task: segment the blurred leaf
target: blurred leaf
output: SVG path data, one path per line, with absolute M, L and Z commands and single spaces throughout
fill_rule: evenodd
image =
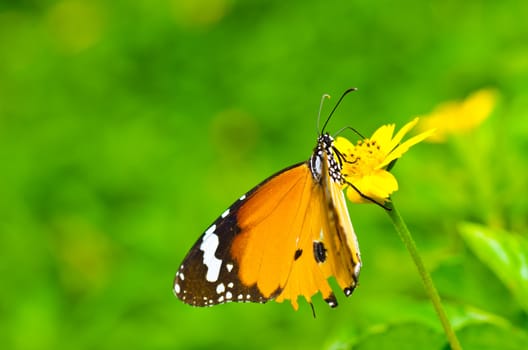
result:
M 523 237 L 509 233 L 469 223 L 460 224 L 459 230 L 462 236 L 470 248 L 484 264 L 490 268 L 513 294 L 523 309 L 528 313 L 528 242 Z
M 464 349 L 523 349 L 528 339 L 528 333 L 514 326 L 507 320 L 499 316 L 471 307 L 460 305 L 445 304 L 451 321 L 462 344 Z M 413 321 L 405 321 L 401 323 L 394 323 L 393 320 L 370 328 L 368 333 L 355 342 L 350 340 L 347 345 L 345 341 L 335 342 L 329 349 L 343 349 L 347 348 L 360 349 L 444 349 L 448 348 L 447 340 L 441 327 L 427 320 L 434 315 L 425 311 L 423 320 Z M 409 304 L 399 312 L 404 314 L 408 313 Z M 396 299 L 395 306 L 402 306 L 401 300 Z M 417 317 L 409 317 L 404 317 L 410 320 Z M 422 303 L 416 303 L 417 308 Z M 482 338 L 479 334 L 485 334 Z
M 396 347 L 401 350 L 409 349 L 441 349 L 445 347 L 446 341 L 442 333 L 440 333 L 422 324 L 409 323 L 390 326 L 381 326 L 373 330 L 373 332 L 364 338 L 354 346 L 354 349 L 359 349 L 363 350 L 372 349 L 380 350 L 387 349 L 394 349 Z
M 509 327 L 501 327 L 491 324 L 480 324 L 467 327 L 457 332 L 457 334 L 462 345 L 465 350 L 477 349 L 480 350 L 488 350 L 497 349 L 506 350 L 525 349 L 528 342 L 528 337 L 527 333 L 520 330 Z
M 512 324 L 508 320 L 497 315 L 477 308 L 465 305 L 460 305 L 446 304 L 446 308 L 448 311 L 453 328 L 458 332 L 460 330 L 473 325 L 485 323 L 504 328 L 511 328 Z
M 342 332 L 326 347 L 331 350 L 352 349 L 447 349 L 447 340 L 429 301 L 425 300 L 419 301 L 396 295 L 388 298 L 372 297 L 372 299 L 380 299 L 376 302 L 370 300 L 365 307 L 378 315 L 363 315 L 367 320 L 367 330 L 358 334 Z M 528 333 L 515 326 L 507 319 L 480 309 L 466 305 L 443 302 L 454 328 L 464 348 L 469 349 L 522 349 L 521 344 L 528 338 Z M 488 333 L 484 339 L 497 337 L 493 341 L 481 340 L 477 334 L 485 329 Z M 512 338 L 503 341 L 503 347 L 500 342 L 501 337 L 507 337 L 508 334 L 512 334 Z M 362 315 L 364 310 L 358 310 Z
M 402 324 L 393 326 L 381 326 L 373 330 L 372 333 L 365 337 L 352 348 L 356 350 L 375 349 L 381 350 L 397 348 L 401 350 L 410 349 L 447 349 L 448 345 L 444 335 L 433 330 L 423 325 L 417 324 Z M 472 349 L 484 350 L 491 349 L 513 350 L 518 349 L 524 349 L 528 340 L 528 335 L 524 332 L 520 330 L 507 327 L 503 327 L 492 324 L 483 323 L 479 324 L 473 324 L 457 332 L 462 345 L 465 350 Z M 346 349 L 344 345 L 338 346 L 337 345 L 331 349 Z
M 523 330 L 518 328 L 508 320 L 497 315 L 475 308 L 467 306 L 455 306 L 451 305 L 448 309 L 451 321 L 456 331 L 458 337 L 464 349 L 524 349 L 528 339 L 528 334 Z
M 403 324 L 408 323 L 421 324 L 440 332 L 442 328 L 431 303 L 428 299 L 419 299 L 399 294 L 373 294 L 369 295 L 356 295 L 360 299 L 355 308 L 357 313 L 361 315 L 361 320 L 365 326 L 376 324 Z
M 504 298 L 503 295 L 509 295 L 509 291 L 493 272 L 486 266 L 472 253 L 466 249 L 458 255 L 447 258 L 440 262 L 432 272 L 432 277 L 439 292 L 443 299 L 455 303 L 462 305 L 469 305 L 493 314 L 499 315 L 508 319 L 514 318 L 518 315 L 519 307 L 511 298 Z M 486 288 L 481 287 L 485 284 Z
M 443 329 L 436 313 L 429 299 L 424 296 L 424 300 L 396 294 L 386 295 L 375 294 L 367 297 L 362 297 L 355 310 L 360 316 L 365 325 L 380 324 L 421 324 L 438 332 L 442 333 Z M 453 326 L 456 331 L 472 324 L 485 323 L 490 323 L 502 327 L 511 325 L 510 321 L 499 315 L 466 304 L 443 301 L 444 307 Z

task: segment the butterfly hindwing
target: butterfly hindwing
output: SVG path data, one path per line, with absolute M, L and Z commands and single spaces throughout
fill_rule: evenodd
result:
M 361 267 L 361 260 L 358 242 L 350 218 L 343 191 L 339 185 L 328 176 L 323 178 L 323 186 L 325 201 L 326 213 L 328 217 L 329 233 L 328 238 L 328 242 L 334 254 L 334 263 L 332 273 L 341 288 L 346 296 L 350 296 L 357 285 L 358 280 Z
M 339 285 L 348 297 L 356 286 L 361 264 L 357 242 L 348 214 L 344 197 L 338 182 L 332 180 L 328 173 L 326 157 L 323 153 L 322 176 L 320 182 L 310 180 L 309 193 L 309 205 L 305 210 L 302 222 L 293 226 L 298 228 L 296 242 L 296 250 L 298 258 L 293 262 L 287 283 L 282 293 L 277 297 L 277 301 L 290 299 L 293 306 L 297 310 L 297 296 L 304 296 L 307 301 L 311 302 L 311 296 L 320 291 L 324 300 L 332 307 L 337 306 L 337 301 L 327 281 L 328 277 L 335 277 Z

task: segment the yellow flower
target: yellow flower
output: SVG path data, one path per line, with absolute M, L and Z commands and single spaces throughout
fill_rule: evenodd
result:
M 388 168 L 395 160 L 399 158 L 413 146 L 433 134 L 433 129 L 421 133 L 401 143 L 403 138 L 418 122 L 418 118 L 413 119 L 394 135 L 395 124 L 384 125 L 377 129 L 371 137 L 361 140 L 355 145 L 343 137 L 337 137 L 335 145 L 343 160 L 342 174 L 345 180 L 345 187 L 347 187 L 347 196 L 353 203 L 366 203 L 374 201 L 382 204 L 388 201 L 390 195 L 398 189 L 398 183 L 395 177 L 390 173 Z
M 435 108 L 429 115 L 423 116 L 418 128 L 421 131 L 433 128 L 437 130 L 433 136 L 427 140 L 431 142 L 444 142 L 446 138 L 449 134 L 463 133 L 473 129 L 481 124 L 491 113 L 497 101 L 498 94 L 495 90 L 489 89 L 480 89 L 469 96 L 463 101 L 452 101 L 444 103 Z

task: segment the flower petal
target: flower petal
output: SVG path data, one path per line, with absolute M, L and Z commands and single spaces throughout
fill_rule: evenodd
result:
M 482 89 L 470 95 L 463 103 L 462 107 L 463 111 L 466 115 L 467 120 L 464 126 L 467 131 L 481 124 L 491 113 L 495 105 L 497 100 L 498 94 L 495 90 L 489 89 Z
M 418 122 L 419 118 L 416 118 L 409 122 L 402 127 L 397 133 L 392 140 L 391 144 L 391 148 L 390 151 L 391 151 L 398 146 L 403 138 Z
M 350 154 L 353 150 L 355 146 L 347 139 L 343 137 L 340 136 L 334 141 L 334 145 L 340 152 Z
M 381 170 L 370 175 L 362 177 L 351 183 L 365 196 L 368 197 L 377 202 L 382 203 L 386 202 L 391 194 L 398 189 L 398 184 L 396 179 L 389 171 Z M 370 203 L 370 201 L 363 197 L 353 188 L 349 187 L 347 191 L 347 195 L 350 200 L 355 203 Z
M 433 134 L 437 129 L 431 129 L 427 131 L 412 137 L 396 147 L 393 151 L 389 153 L 382 163 L 376 168 L 380 169 L 389 165 L 393 161 L 401 157 L 405 153 L 409 150 L 409 148 L 422 141 Z
M 387 125 L 383 125 L 376 130 L 370 139 L 375 141 L 380 147 L 380 151 L 386 153 L 390 152 L 391 148 L 390 146 L 395 127 L 395 124 L 389 124 Z
M 482 89 L 473 93 L 463 101 L 454 101 L 442 103 L 429 114 L 422 117 L 417 129 L 420 131 L 436 128 L 437 132 L 427 139 L 428 142 L 444 142 L 449 135 L 463 133 L 476 128 L 490 115 L 498 99 L 498 94 L 496 90 L 490 89 Z

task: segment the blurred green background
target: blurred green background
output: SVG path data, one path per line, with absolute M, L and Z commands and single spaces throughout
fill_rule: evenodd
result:
M 348 205 L 363 253 L 361 285 L 348 300 L 338 291 L 339 308 L 330 310 L 320 297 L 315 297 L 316 319 L 305 302 L 296 313 L 288 303 L 229 304 L 203 309 L 189 307 L 173 297 L 172 279 L 187 251 L 209 225 L 231 202 L 267 176 L 289 165 L 308 158 L 315 143 L 317 111 L 322 93 L 332 94 L 323 116 L 347 87 L 360 88 L 346 99 L 327 128 L 331 132 L 350 125 L 368 136 L 381 124 L 395 122 L 399 128 L 416 115 L 427 114 L 442 101 L 459 100 L 484 86 L 498 90 L 501 99 L 489 119 L 469 135 L 455 136 L 443 144 L 419 144 L 393 170 L 401 185 L 393 198 L 413 233 L 465 349 L 522 349 L 528 342 L 527 152 L 528 148 L 528 1 L 407 1 L 149 0 L 130 1 L 48 0 L 2 0 L 0 8 L 0 344 L 3 349 L 421 349 L 447 349 L 447 343 L 412 262 L 382 209 L 372 205 Z

